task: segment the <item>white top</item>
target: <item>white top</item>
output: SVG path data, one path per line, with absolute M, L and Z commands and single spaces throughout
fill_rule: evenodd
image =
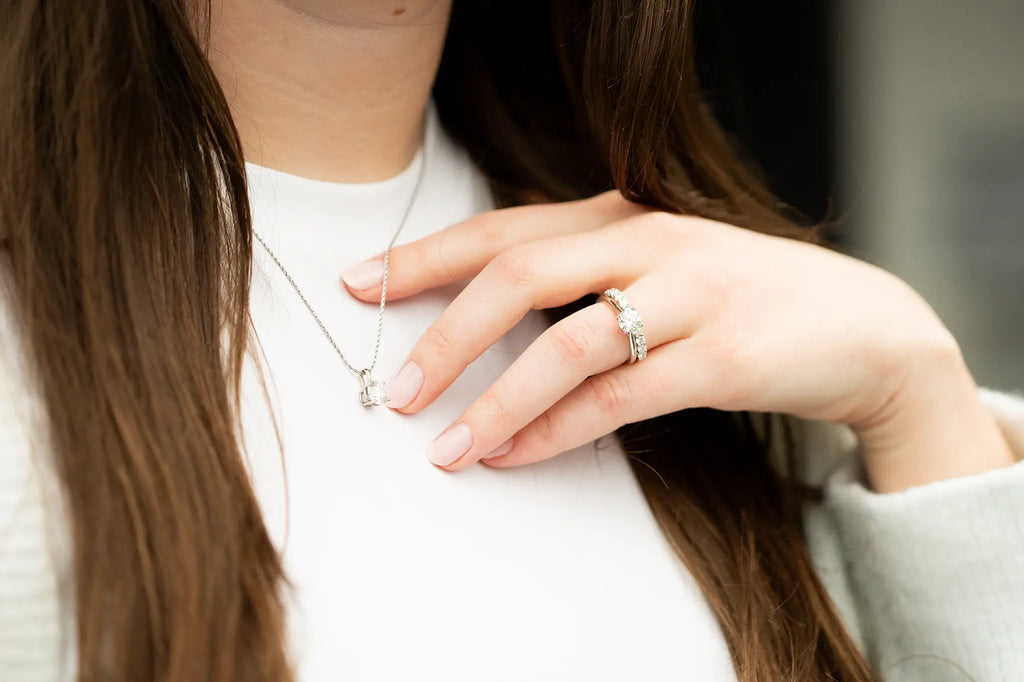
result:
M 701 593 L 661 535 L 623 454 L 612 440 L 583 447 L 536 466 L 504 471 L 478 466 L 457 474 L 439 470 L 425 459 L 425 448 L 545 327 L 540 313 L 534 313 L 486 353 L 433 406 L 414 416 L 360 405 L 358 380 L 344 366 L 294 291 L 257 244 L 250 306 L 284 443 L 284 464 L 289 490 L 286 498 L 282 462 L 258 380 L 250 371 L 243 378 L 243 433 L 255 486 L 271 536 L 283 553 L 285 569 L 295 588 L 288 623 L 299 680 L 306 682 L 422 679 L 426 671 L 444 672 L 446 681 L 615 680 L 735 679 L 722 635 Z M 355 301 L 340 285 L 341 270 L 383 250 L 398 225 L 422 160 L 422 152 L 395 178 L 367 184 L 333 184 L 248 165 L 254 227 L 284 263 L 353 366 L 370 364 L 378 307 Z M 442 131 L 431 107 L 426 128 L 427 165 L 417 199 L 399 241 L 411 241 L 493 207 L 484 178 Z M 395 374 L 415 342 L 459 291 L 454 287 L 387 305 L 378 372 L 385 378 Z M 44 661 L 52 652 L 4 646 L 11 617 L 0 608 L 0 659 L 20 665 L 19 681 L 53 679 Z M 26 554 L 0 552 L 0 591 L 28 589 L 5 576 Z M 0 534 L 14 522 L 29 535 L 20 509 L 3 509 Z M 11 426 L 0 420 L 0 432 L 10 439 Z M 6 502 L 13 487 L 9 482 L 0 491 Z M 5 447 L 5 461 L 18 452 Z
M 432 679 L 459 681 L 736 680 L 725 643 L 705 600 L 662 536 L 624 456 L 611 437 L 528 467 L 497 470 L 478 465 L 454 474 L 435 469 L 424 457 L 425 448 L 542 330 L 545 321 L 535 312 L 483 355 L 436 403 L 413 417 L 359 405 L 357 380 L 342 364 L 289 284 L 257 245 L 250 306 L 285 447 L 282 461 L 257 379 L 246 367 L 241 426 L 255 490 L 295 591 L 289 602 L 289 634 L 299 680 L 306 682 Z M 985 526 L 996 533 L 960 563 L 928 534 L 908 537 L 906 517 L 937 518 L 921 511 L 920 491 L 874 496 L 848 477 L 848 467 L 833 477 L 828 504 L 808 514 L 809 537 L 822 576 L 855 634 L 880 668 L 911 653 L 954 653 L 982 681 L 994 649 L 1000 665 L 1024 664 L 1002 631 L 1023 633 L 1024 589 L 1009 571 L 998 580 L 972 578 L 1024 534 L 1019 528 L 1008 538 L 1003 524 Z M 75 667 L 70 606 L 64 593 L 68 549 L 57 517 L 43 492 L 55 489 L 32 387 L 25 379 L 18 340 L 6 306 L 0 305 L 0 680 L 27 682 L 71 679 Z M 281 258 L 354 366 L 369 364 L 375 331 L 376 306 L 354 301 L 339 284 L 342 269 L 381 251 L 397 225 L 423 159 L 422 150 L 410 166 L 393 179 L 367 184 L 328 184 L 248 165 L 255 228 Z M 428 109 L 425 174 L 420 192 L 399 242 L 416 239 L 492 207 L 485 178 L 442 131 L 433 108 Z M 384 377 L 396 372 L 412 345 L 459 291 L 452 287 L 388 305 L 378 371 Z M 1024 468 L 921 488 L 948 509 L 950 496 L 969 499 L 972 509 L 1013 505 L 1024 479 Z M 815 463 L 851 461 L 849 432 L 832 427 L 809 432 Z M 1024 430 L 1024 399 L 986 392 L 986 400 L 1003 407 L 1003 428 Z M 908 574 L 919 591 L 904 612 L 886 613 Z M 862 560 L 861 545 L 885 537 L 886 561 Z M 978 635 L 929 627 L 950 617 L 964 619 Z M 970 513 L 958 516 L 961 535 L 979 537 Z M 931 565 L 936 556 L 946 563 L 941 571 L 913 570 L 913 564 Z M 873 523 L 867 542 L 855 533 Z M 954 584 L 961 601 L 946 599 Z M 1000 598 L 1018 608 L 998 610 Z M 872 635 L 887 627 L 880 643 Z

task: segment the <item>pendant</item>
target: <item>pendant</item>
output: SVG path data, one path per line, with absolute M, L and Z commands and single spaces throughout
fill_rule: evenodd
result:
M 373 379 L 369 369 L 360 370 L 359 375 L 361 386 L 360 398 L 361 402 L 364 407 L 373 407 L 385 405 L 388 401 L 388 397 L 386 391 L 386 385 L 384 381 Z

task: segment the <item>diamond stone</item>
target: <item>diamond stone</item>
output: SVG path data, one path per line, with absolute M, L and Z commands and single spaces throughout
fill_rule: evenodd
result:
M 362 401 L 365 406 L 382 406 L 387 402 L 386 385 L 384 381 L 374 380 L 367 384 L 363 391 Z
M 619 289 L 611 288 L 605 291 L 606 296 L 620 305 L 620 307 L 625 307 L 624 302 L 624 295 Z
M 638 312 L 633 307 L 628 307 L 618 314 L 617 319 L 619 327 L 626 333 L 634 335 L 641 334 L 643 330 L 642 322 Z

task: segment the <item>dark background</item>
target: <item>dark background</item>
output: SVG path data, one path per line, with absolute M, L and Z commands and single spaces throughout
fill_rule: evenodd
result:
M 697 4 L 697 61 L 706 98 L 722 124 L 734 137 L 738 145 L 761 170 L 774 194 L 815 223 L 836 213 L 836 143 L 834 107 L 834 48 L 832 2 L 747 2 L 736 0 L 714 0 Z

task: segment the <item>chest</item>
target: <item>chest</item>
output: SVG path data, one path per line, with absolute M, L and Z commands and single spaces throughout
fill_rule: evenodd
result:
M 448 680 L 603 680 L 734 679 L 724 642 L 703 597 L 661 536 L 625 458 L 613 438 L 599 440 L 542 463 L 510 471 L 477 466 L 455 475 L 435 468 L 424 458 L 424 449 L 545 327 L 540 314 L 531 314 L 473 364 L 436 403 L 413 417 L 359 404 L 359 381 L 346 369 L 296 294 L 268 267 L 253 292 L 252 315 L 264 354 L 267 402 L 254 372 L 245 376 L 243 425 L 253 479 L 269 529 L 282 551 L 291 585 L 289 627 L 301 681 L 423 678 L 443 671 Z M 306 293 L 352 365 L 365 366 L 372 355 L 377 309 L 352 301 L 336 283 L 333 265 L 302 261 Z M 388 306 L 377 371 L 386 377 L 397 370 L 414 342 L 458 292 L 456 287 Z M 279 452 L 273 426 L 275 421 L 284 449 Z

